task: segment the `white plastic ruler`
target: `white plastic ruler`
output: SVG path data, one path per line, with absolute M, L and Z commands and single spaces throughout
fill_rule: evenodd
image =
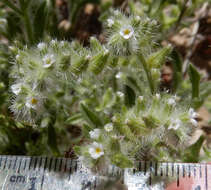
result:
M 121 170 L 111 165 L 107 171 L 108 178 L 96 175 L 92 173 L 87 169 L 81 165 L 78 161 L 65 158 L 32 157 L 20 156 L 0 156 L 0 189 L 3 190 L 96 190 L 100 189 L 102 183 L 106 183 L 106 180 L 111 179 L 116 179 L 126 190 L 166 190 L 166 184 L 163 184 L 170 179 L 171 183 L 174 181 L 176 188 L 180 189 L 182 184 L 182 180 L 187 179 L 192 179 L 192 190 L 211 190 L 211 165 L 205 164 L 170 163 L 144 162 L 139 162 L 136 169 L 129 169 Z

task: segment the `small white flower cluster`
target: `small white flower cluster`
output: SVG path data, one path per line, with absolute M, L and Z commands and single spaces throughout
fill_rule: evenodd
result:
M 101 143 L 95 142 L 98 141 L 102 133 L 103 133 L 101 129 L 96 128 L 96 129 L 93 130 L 89 132 L 90 138 L 94 140 L 96 140 L 90 145 L 89 146 L 89 152 L 90 156 L 94 159 L 97 159 L 104 155 L 103 145 Z M 104 126 L 104 130 L 109 133 L 112 131 L 113 131 L 113 125 L 112 123 L 108 123 Z
M 45 55 L 43 59 L 43 66 L 44 68 L 48 68 L 52 66 L 55 62 L 55 58 L 53 54 L 49 55 Z
M 193 108 L 190 108 L 188 112 L 191 124 L 194 126 L 197 126 L 198 123 L 196 119 L 198 116 L 198 115 L 194 110 Z
M 116 55 L 121 55 L 125 56 L 130 55 L 134 53 L 136 53 L 140 50 L 139 44 L 144 44 L 142 48 L 142 50 L 148 49 L 150 45 L 153 36 L 149 31 L 143 31 L 143 27 L 145 29 L 144 30 L 148 29 L 143 25 L 147 23 L 145 22 L 151 22 L 146 19 L 147 18 L 142 18 L 139 16 L 135 15 L 128 17 L 124 15 L 119 11 L 114 11 L 110 13 L 112 14 L 111 15 L 107 20 L 106 25 L 108 33 L 108 45 L 111 50 L 112 53 Z M 149 40 L 146 44 L 146 39 L 150 39 Z M 144 41 L 144 43 L 141 42 Z
M 179 128 L 182 124 L 181 120 L 179 119 L 172 119 L 170 124 L 168 128 L 169 129 L 178 130 Z
M 93 142 L 89 149 L 89 152 L 91 156 L 93 159 L 97 159 L 103 155 L 104 155 L 104 153 L 102 144 L 96 143 L 98 142 Z
M 44 107 L 45 100 L 49 93 L 54 94 L 58 91 L 61 91 L 61 87 L 64 83 L 60 78 L 65 75 L 65 71 L 61 71 L 61 67 L 58 62 L 57 59 L 61 60 L 66 54 L 70 54 L 70 48 L 68 49 L 68 43 L 64 42 L 58 42 L 57 40 L 53 40 L 49 43 L 41 42 L 39 43 L 36 48 L 30 49 L 26 47 L 22 50 L 18 50 L 18 53 L 15 58 L 15 62 L 13 70 L 11 75 L 15 80 L 11 86 L 11 90 L 13 94 L 12 99 L 12 105 L 10 106 L 11 110 L 16 116 L 18 118 L 32 122 L 36 121 L 42 114 L 46 111 Z M 63 47 L 67 44 L 67 49 Z

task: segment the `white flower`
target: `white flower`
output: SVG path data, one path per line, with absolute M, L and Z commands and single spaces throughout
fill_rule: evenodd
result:
M 114 13 L 114 15 L 118 16 L 120 13 L 120 11 L 119 10 L 115 10 Z
M 170 125 L 169 125 L 168 129 L 172 129 L 176 130 L 180 127 L 182 123 L 181 120 L 177 119 L 176 120 L 172 120 Z
M 176 104 L 175 98 L 169 98 L 167 102 L 169 104 L 167 105 L 175 106 Z
M 90 60 L 92 57 L 92 56 L 88 54 L 85 58 L 86 60 Z
M 62 46 L 66 45 L 65 44 L 65 41 L 61 41 L 60 44 Z
M 15 84 L 11 86 L 11 89 L 13 93 L 17 95 L 21 92 L 22 84 L 23 83 L 17 83 L 19 84 Z
M 100 135 L 100 131 L 101 133 L 100 129 L 94 129 L 94 130 L 89 132 L 90 136 L 90 138 L 94 139 L 98 139 Z
M 141 19 L 141 17 L 139 16 L 137 16 L 135 17 L 136 21 L 140 21 Z
M 35 97 L 28 97 L 26 101 L 26 105 L 25 103 L 26 107 L 36 109 L 38 104 L 38 99 Z
M 111 123 L 109 123 L 104 126 L 105 131 L 110 132 L 113 130 L 113 124 Z
M 191 124 L 195 126 L 197 126 L 197 120 L 195 119 L 198 115 L 194 110 L 193 108 L 190 108 L 188 112 Z
M 55 59 L 53 54 L 49 55 L 46 55 L 43 59 L 43 63 L 44 61 L 43 66 L 44 68 L 48 68 L 53 64 L 55 63 Z
M 17 62 L 20 58 L 20 55 L 18 53 L 15 58 L 16 58 Z
M 118 72 L 115 76 L 116 79 L 120 79 L 123 75 L 123 73 L 122 72 Z
M 132 37 L 134 33 L 134 31 L 132 27 L 130 26 L 126 26 L 122 27 L 122 29 L 120 30 L 120 34 L 124 39 L 128 39 Z
M 117 91 L 117 95 L 120 97 L 124 97 L 124 93 L 120 92 L 122 91 Z
M 152 25 L 157 25 L 159 23 L 155 20 L 153 20 L 151 21 Z
M 45 50 L 46 44 L 44 42 L 40 42 L 37 46 L 37 47 L 41 52 L 44 48 Z
M 105 48 L 104 49 L 104 55 L 107 55 L 109 52 L 109 50 Z
M 114 116 L 110 119 L 112 119 L 112 122 L 117 122 L 117 118 L 118 117 Z
M 56 40 L 51 40 L 50 44 L 51 42 L 51 45 L 54 45 L 52 46 L 56 45 Z
M 144 97 L 142 96 L 140 96 L 138 97 L 140 101 L 143 101 L 144 99 Z
M 155 97 L 156 95 L 156 99 L 160 99 L 160 97 L 161 97 L 159 93 L 156 93 Z
M 108 27 L 112 27 L 114 23 L 115 22 L 111 19 L 107 19 L 108 25 Z
M 103 147 L 102 144 L 96 143 L 98 142 L 93 142 L 92 146 L 89 148 L 89 152 L 91 156 L 93 159 L 97 159 L 103 155 L 104 155 Z

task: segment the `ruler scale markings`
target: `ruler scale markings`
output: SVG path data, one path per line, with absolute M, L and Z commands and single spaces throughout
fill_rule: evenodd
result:
M 144 175 L 146 175 L 147 169 L 147 163 L 148 162 L 144 161 Z
M 155 162 L 155 176 L 157 176 L 158 166 L 157 162 Z
M 75 173 L 77 170 L 78 166 L 78 162 L 76 160 L 75 162 Z
M 141 161 L 140 161 L 138 165 L 138 170 L 141 171 L 142 166 Z
M 172 177 L 174 177 L 174 163 L 171 163 L 172 167 Z
M 59 171 L 62 172 L 62 165 L 63 159 L 61 158 L 60 160 Z
M 196 165 L 194 163 L 194 179 L 196 176 Z
M 188 176 L 190 179 L 191 175 L 191 165 L 189 163 L 188 168 Z
M 26 169 L 26 166 L 27 162 L 26 164 L 27 160 L 25 159 L 23 171 L 24 170 Z
M 44 166 L 44 172 L 46 170 L 47 166 L 47 157 L 45 157 Z
M 168 177 L 169 173 L 169 167 L 167 162 L 166 169 L 166 177 Z
M 12 164 L 12 160 L 10 158 L 9 162 L 8 169 L 10 169 Z
M 69 182 L 71 177 L 72 171 L 72 166 L 73 164 L 71 159 L 70 163 L 69 172 L 68 180 Z
M 54 170 L 56 173 L 57 169 L 57 166 L 58 158 L 55 158 Z
M 42 162 L 43 160 L 41 156 L 40 158 L 38 167 L 38 171 L 40 171 L 42 164 Z
M 200 179 L 202 176 L 202 169 L 200 164 L 199 168 L 200 166 Z
M 36 169 L 38 160 L 38 157 L 35 157 L 34 164 L 34 171 Z
M 122 175 L 121 180 L 121 184 L 124 184 L 124 170 L 121 170 L 121 177 Z
M 65 161 L 64 172 L 68 171 L 67 170 L 67 158 L 65 158 Z
M 208 190 L 208 177 L 207 164 L 205 164 L 205 189 Z
M 150 187 L 152 183 L 152 162 L 150 162 L 150 168 L 149 173 L 150 171 L 149 182 Z
M 18 168 L 17 173 L 20 173 L 20 170 L 22 162 L 22 158 L 18 159 L 20 160 L 19 163 L 19 164 Z
M 0 156 L 0 167 L 4 167 L 5 171 L 1 172 L 3 174 L 0 179 L 5 179 L 5 174 L 9 175 L 8 176 L 5 182 L 3 189 L 8 190 L 13 190 L 12 186 L 17 188 L 15 189 L 23 189 L 23 185 L 29 183 L 27 186 L 32 182 L 31 178 L 35 178 L 37 183 L 39 184 L 39 189 L 37 186 L 36 190 L 48 190 L 58 181 L 63 179 L 51 172 L 52 171 L 60 173 L 63 173 L 64 167 L 65 165 L 65 172 L 69 172 L 64 175 L 64 183 L 58 183 L 58 189 L 64 185 L 65 182 L 65 188 L 69 182 L 70 188 L 74 188 L 75 178 L 72 178 L 72 174 L 76 171 L 78 175 L 89 175 L 91 174 L 81 173 L 84 171 L 81 166 L 80 162 L 76 160 L 68 159 L 64 158 L 32 157 L 10 156 Z M 132 186 L 133 182 L 134 182 L 134 185 L 138 184 L 137 188 L 141 188 L 141 185 L 148 185 L 151 187 L 153 183 L 153 178 L 156 173 L 156 166 L 158 171 L 157 174 L 164 177 L 162 179 L 167 179 L 168 176 L 175 175 L 176 177 L 176 185 L 177 187 L 181 186 L 180 178 L 195 176 L 198 179 L 192 179 L 197 183 L 202 181 L 203 186 L 200 187 L 206 190 L 210 190 L 210 185 L 209 180 L 211 172 L 211 167 L 207 164 L 173 163 L 164 163 L 148 161 L 142 161 L 141 163 L 142 165 L 141 176 L 136 169 L 131 169 L 129 173 L 129 178 L 123 178 L 128 175 L 124 175 L 125 170 L 121 170 L 118 168 L 113 166 L 109 167 L 112 175 L 111 176 L 121 177 L 120 183 L 124 183 L 124 179 L 127 185 L 131 184 L 131 188 L 136 186 Z M 91 183 L 87 186 L 87 190 L 96 190 L 97 186 L 101 182 L 101 178 L 90 176 L 86 177 L 92 177 Z M 148 178 L 147 182 L 139 183 L 137 180 L 140 178 Z M 44 164 L 45 171 L 38 172 L 38 166 L 41 170 Z M 84 181 L 84 179 L 79 177 L 79 181 L 77 183 L 80 181 L 80 183 Z M 72 179 L 71 183 L 66 180 L 66 176 L 69 180 Z M 25 171 L 23 174 L 18 172 L 23 171 L 23 166 Z M 139 170 L 141 168 L 139 163 L 138 168 Z M 16 184 L 14 182 L 10 180 L 16 180 Z M 32 186 L 30 190 L 35 190 Z M 55 182 L 51 183 L 52 180 L 56 180 Z M 201 186 L 195 186 L 196 189 Z M 20 181 L 25 178 L 24 182 Z M 128 181 L 131 177 L 132 181 Z M 136 177 L 137 181 L 134 181 Z M 0 185 L 0 190 L 2 187 Z
M 29 163 L 28 170 L 32 169 L 31 168 L 33 157 L 31 157 Z
M 50 159 L 49 168 L 49 173 L 51 170 L 53 160 L 52 156 Z
M 160 175 L 162 178 L 163 174 L 163 164 L 161 162 L 160 167 Z
M 16 155 L 15 158 L 15 162 L 14 160 L 13 170 L 15 170 L 17 162 L 17 158 L 18 159 Z
M 3 170 L 5 170 L 7 162 L 7 157 L 5 157 L 5 162 L 4 163 Z
M 179 187 L 179 179 L 180 173 L 179 175 L 180 171 L 180 166 L 181 165 L 177 164 L 177 187 Z
M 183 163 L 182 167 L 183 173 L 183 179 L 185 176 L 185 167 Z

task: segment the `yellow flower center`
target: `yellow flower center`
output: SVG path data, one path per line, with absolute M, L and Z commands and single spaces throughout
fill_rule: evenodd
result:
M 125 36 L 126 35 L 130 34 L 131 31 L 129 29 L 125 29 L 124 32 Z
M 33 105 L 37 104 L 38 100 L 34 98 L 31 99 L 31 104 Z
M 46 64 L 51 64 L 51 59 L 49 57 L 46 61 Z
M 95 150 L 98 155 L 101 151 L 102 153 L 102 151 L 99 147 L 95 149 Z

